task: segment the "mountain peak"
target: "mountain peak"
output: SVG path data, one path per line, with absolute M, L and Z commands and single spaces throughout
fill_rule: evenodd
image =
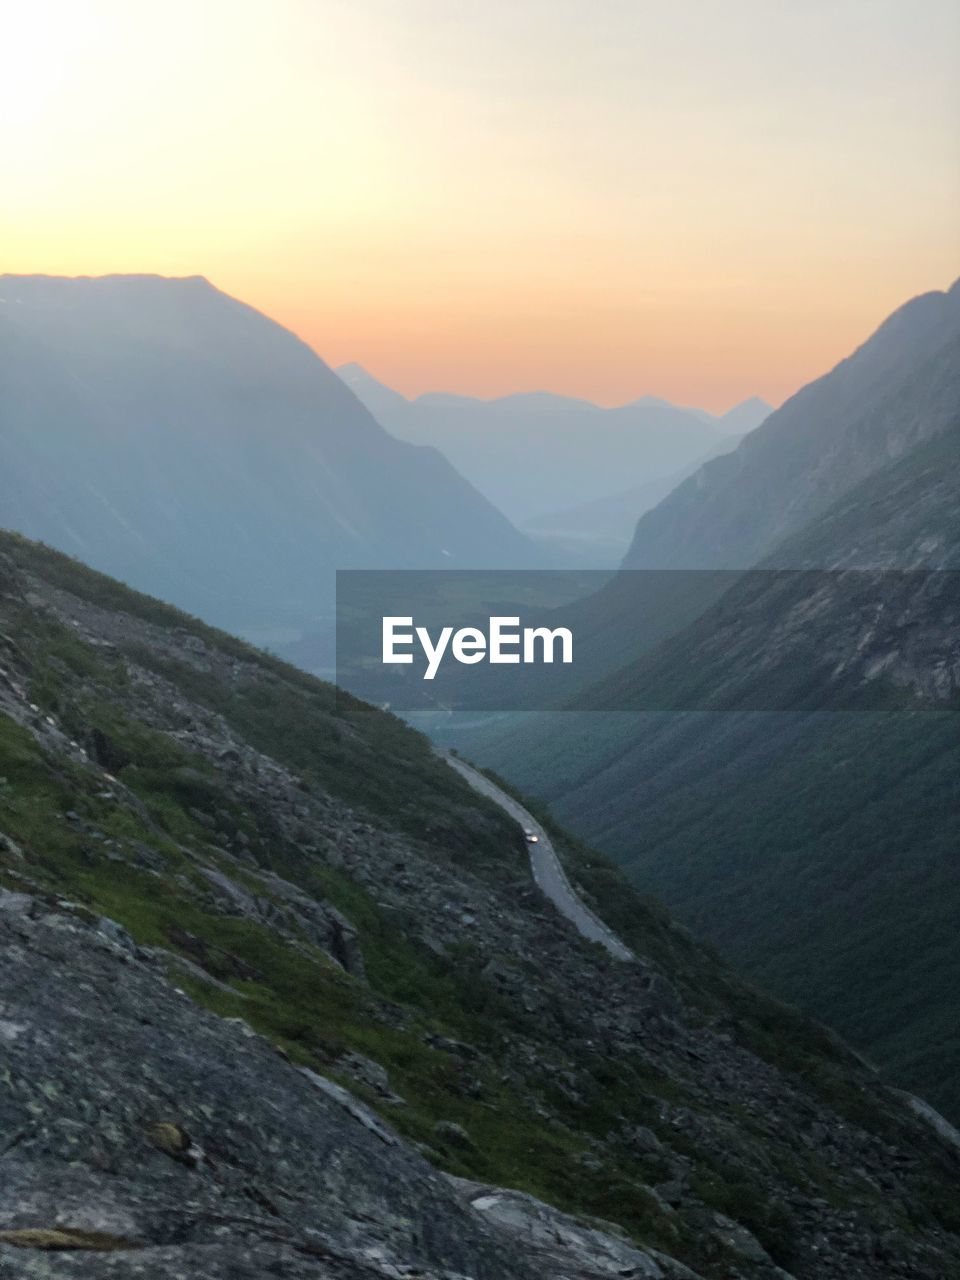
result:
M 671 408 L 675 407 L 671 402 L 661 397 L 650 394 L 645 394 L 630 402 L 631 407 L 646 408 Z
M 363 366 L 357 362 L 348 362 L 334 368 L 334 372 L 346 382 L 361 382 L 374 384 L 381 387 L 386 386 L 377 379 Z
M 727 413 L 732 413 L 749 407 L 764 411 L 768 414 L 771 412 L 773 407 L 759 396 L 753 395 L 740 402 L 732 409 Z
M 718 425 L 724 435 L 744 435 L 755 429 L 773 412 L 773 406 L 754 394 L 736 405 L 718 419 Z

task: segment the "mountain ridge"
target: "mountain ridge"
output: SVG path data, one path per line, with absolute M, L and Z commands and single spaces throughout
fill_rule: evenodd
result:
M 662 397 L 647 393 L 618 405 L 604 406 L 585 398 L 550 391 L 544 388 L 538 390 L 511 392 L 485 397 L 464 393 L 429 391 L 408 397 L 380 380 L 358 361 L 351 361 L 334 367 L 334 372 L 344 380 L 351 389 L 359 388 L 363 395 L 387 393 L 391 402 L 414 405 L 421 401 L 436 399 L 458 404 L 499 404 L 505 402 L 545 402 L 570 405 L 606 412 L 617 409 L 644 408 L 668 409 L 699 416 L 705 421 L 719 424 L 736 416 L 769 415 L 774 408 L 757 395 L 750 395 L 721 414 L 717 414 L 695 406 L 679 405 Z
M 413 1266 L 432 1275 L 585 1277 L 628 1271 L 656 1280 L 782 1280 L 786 1266 L 797 1280 L 938 1280 L 960 1261 L 960 1224 L 946 1186 L 960 1166 L 957 1148 L 829 1032 L 753 990 L 593 853 L 543 819 L 571 880 L 636 952 L 635 963 L 617 963 L 549 908 L 530 880 L 523 833 L 468 787 L 409 728 L 228 636 L 20 537 L 0 533 L 0 950 L 21 974 L 3 1027 L 13 1086 L 3 1093 L 5 1122 L 30 1134 L 4 1157 L 18 1192 L 0 1240 L 0 1254 L 17 1247 L 20 1276 L 51 1275 L 45 1248 L 88 1249 L 88 1275 L 115 1275 L 107 1255 L 122 1250 L 125 1274 L 149 1276 L 168 1264 L 214 1276 L 311 1275 L 373 1280 Z
M 826 374 L 802 388 L 729 453 L 707 463 L 639 521 L 633 543 L 623 563 L 626 568 L 748 568 L 775 548 L 778 542 L 828 509 L 846 489 L 949 423 L 960 383 L 956 353 L 960 338 L 960 280 L 945 291 L 932 291 L 910 300 L 888 317 L 864 343 Z M 920 417 L 912 406 L 920 402 L 915 384 L 928 381 Z
M 489 399 L 433 392 L 407 400 L 355 364 L 340 367 L 348 384 L 392 432 L 407 440 L 432 444 L 448 453 L 455 465 L 524 530 L 546 516 L 618 492 L 632 476 L 636 485 L 665 480 L 679 471 L 729 447 L 728 434 L 740 432 L 765 415 L 766 406 L 745 401 L 738 420 L 727 425 L 702 411 L 682 408 L 651 398 L 611 408 L 547 391 L 518 393 Z
M 0 277 L 0 322 L 4 431 L 0 439 L 0 495 L 6 522 L 188 608 L 251 633 L 308 626 L 331 608 L 334 567 L 432 567 L 540 564 L 539 552 L 434 449 L 405 444 L 389 435 L 310 348 L 287 329 L 196 277 L 173 281 L 160 277 L 63 278 Z

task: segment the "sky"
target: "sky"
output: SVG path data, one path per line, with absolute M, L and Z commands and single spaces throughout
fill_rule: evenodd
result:
M 201 275 L 291 327 L 333 365 L 353 359 L 408 395 L 439 388 L 484 396 L 546 388 L 614 405 L 648 393 L 719 411 L 754 393 L 776 403 L 847 354 L 895 307 L 918 292 L 948 286 L 960 272 L 960 6 L 950 0 L 395 0 L 0 0 L 0 270 L 74 275 L 124 272 Z

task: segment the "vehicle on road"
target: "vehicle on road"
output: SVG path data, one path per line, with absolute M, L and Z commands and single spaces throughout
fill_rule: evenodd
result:
M 525 828 L 524 832 L 526 841 L 531 844 L 539 843 L 539 836 L 529 828 Z

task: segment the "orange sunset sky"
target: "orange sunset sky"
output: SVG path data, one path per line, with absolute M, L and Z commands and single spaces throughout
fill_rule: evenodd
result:
M 543 387 L 615 404 L 649 392 L 719 410 L 754 392 L 776 403 L 845 354 L 891 309 L 916 292 L 948 286 L 959 273 L 960 5 L 942 0 L 415 0 L 1 0 L 4 53 L 0 89 L 0 271 L 76 274 L 139 271 L 202 275 L 292 327 L 333 364 L 355 359 L 407 394 L 438 388 L 486 395 Z

